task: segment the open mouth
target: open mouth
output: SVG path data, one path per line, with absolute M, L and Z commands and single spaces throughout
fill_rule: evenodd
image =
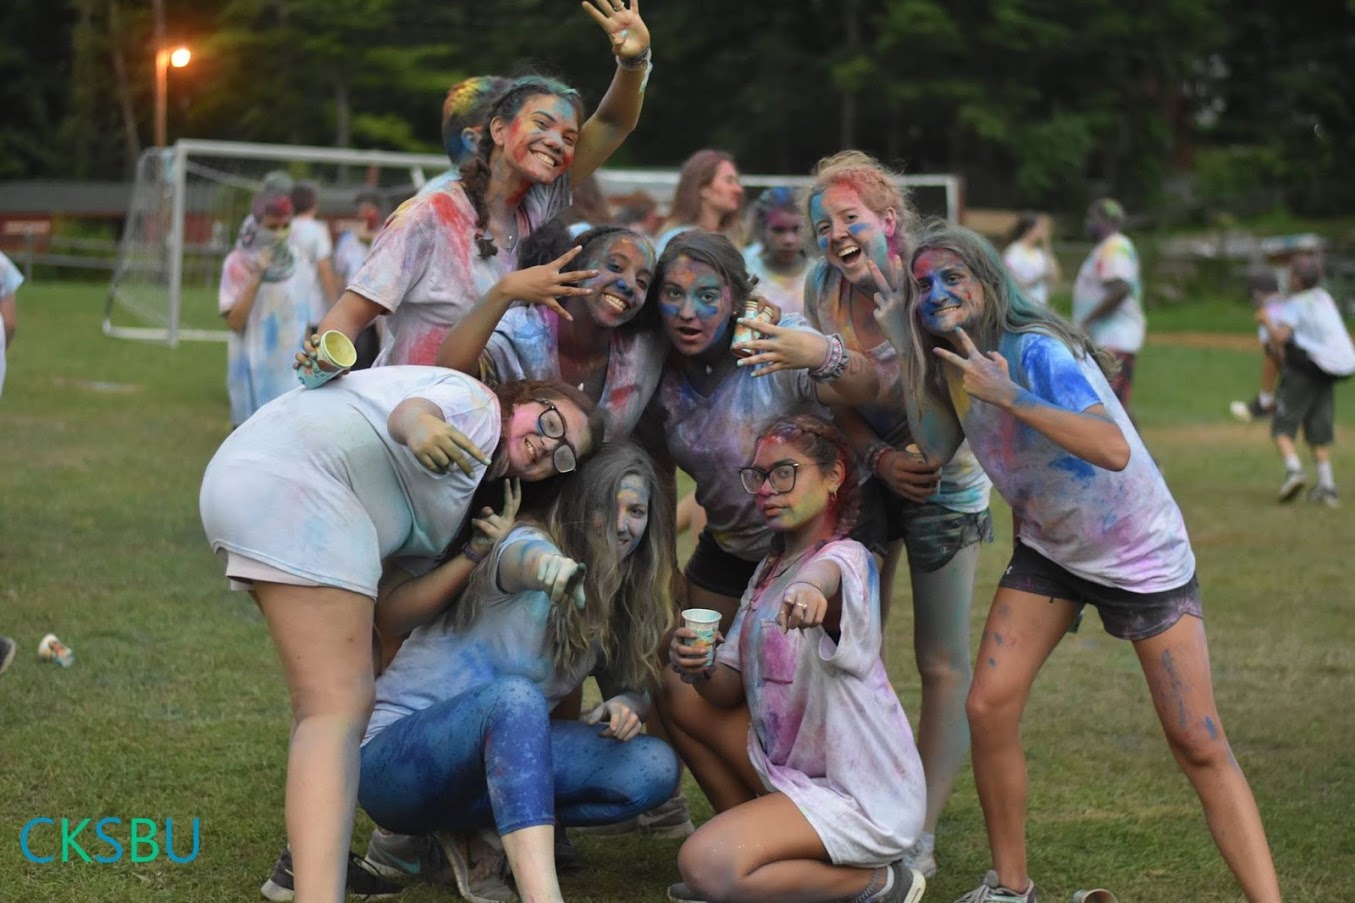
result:
M 543 151 L 537 150 L 533 150 L 531 154 L 545 165 L 553 169 L 559 165 L 559 161 L 553 156 Z
M 858 260 L 862 251 L 859 246 L 853 244 L 844 246 L 838 249 L 837 255 L 842 263 L 847 264 L 851 264 Z
M 530 435 L 523 438 L 523 443 L 526 451 L 527 457 L 529 463 L 535 463 L 544 449 L 539 449 Z
M 683 326 L 678 326 L 675 331 L 680 338 L 689 341 L 696 340 L 702 336 L 703 331 L 697 327 Z

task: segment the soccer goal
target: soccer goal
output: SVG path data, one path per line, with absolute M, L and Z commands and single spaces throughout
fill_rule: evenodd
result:
M 356 195 L 366 191 L 380 195 L 388 212 L 415 193 L 426 181 L 448 169 L 447 157 L 439 155 L 184 139 L 169 148 L 147 149 L 139 160 L 116 265 L 107 300 L 103 329 L 110 336 L 169 342 L 204 340 L 224 341 L 228 334 L 218 310 L 217 289 L 224 258 L 230 252 L 254 196 L 263 188 L 267 174 L 279 171 L 316 183 L 319 195 L 318 215 L 338 230 L 355 224 Z M 963 182 L 958 175 L 905 175 L 904 182 L 920 212 L 959 220 L 963 204 Z M 597 175 L 604 194 L 612 198 L 644 191 L 666 211 L 679 178 L 676 170 L 602 170 Z M 808 176 L 744 174 L 740 179 L 751 195 L 773 186 L 806 187 L 812 180 Z

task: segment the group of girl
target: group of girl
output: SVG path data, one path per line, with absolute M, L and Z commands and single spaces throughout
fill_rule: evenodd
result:
M 586 123 L 575 91 L 536 76 L 511 81 L 487 114 L 476 154 L 453 180 L 397 210 L 322 327 L 352 336 L 383 313 L 389 337 L 378 367 L 284 395 L 242 423 L 208 465 L 200 496 L 205 529 L 233 585 L 253 593 L 282 659 L 294 710 L 285 801 L 290 863 L 278 889 L 304 902 L 343 899 L 356 802 L 391 836 L 429 837 L 467 900 L 557 900 L 556 827 L 622 823 L 673 798 L 682 760 L 718 813 L 682 846 L 671 900 L 918 900 L 934 867 L 935 825 L 970 742 L 996 869 L 967 901 L 1033 901 L 1024 848 L 1025 769 L 1016 728 L 1036 670 L 1083 604 L 1096 604 L 1112 633 L 1135 642 L 1173 751 L 1199 792 L 1219 846 L 1252 900 L 1279 899 L 1260 819 L 1213 706 L 1193 563 L 1180 515 L 1079 334 L 1020 293 L 983 240 L 949 225 L 920 233 L 894 174 L 857 151 L 823 160 L 800 208 L 778 193 L 767 200 L 761 260 L 783 271 L 795 262 L 772 228 L 813 230 L 823 259 L 804 268 L 803 314 L 788 303 L 767 320 L 743 316 L 761 286 L 739 246 L 704 223 L 672 233 L 660 249 L 628 229 L 532 235 L 569 201 L 568 183 L 601 165 L 639 119 L 650 41 L 636 4 L 604 0 L 584 7 L 608 34 L 618 67 L 607 97 Z M 990 536 L 989 475 L 1017 512 L 1019 546 L 994 603 L 971 690 L 967 626 L 979 543 Z M 881 636 L 900 551 L 907 550 L 923 701 L 918 744 L 886 676 Z M 674 574 L 674 471 L 690 475 L 707 520 L 680 578 Z M 713 608 L 723 618 L 715 657 L 675 622 L 676 608 Z M 596 673 L 604 702 L 579 720 L 568 701 Z M 315 365 L 309 340 L 297 365 Z

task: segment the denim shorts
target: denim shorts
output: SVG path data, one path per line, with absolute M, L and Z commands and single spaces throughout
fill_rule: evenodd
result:
M 1082 606 L 1090 604 L 1095 607 L 1107 632 L 1117 638 L 1133 641 L 1147 639 L 1168 629 L 1187 614 L 1203 619 L 1202 603 L 1198 581 L 1194 575 L 1182 586 L 1166 591 L 1139 593 L 1095 583 L 1073 574 L 1018 540 L 1007 568 L 999 582 L 999 586 L 1047 597 L 1067 600 Z
M 910 568 L 923 573 L 935 572 L 945 566 L 961 549 L 978 542 L 992 542 L 994 537 L 991 514 L 988 509 L 977 513 L 958 512 L 937 504 L 914 502 L 896 494 L 877 478 L 872 478 L 862 488 L 863 497 L 880 499 L 880 508 L 884 519 L 883 530 L 887 544 L 902 539 L 908 554 Z

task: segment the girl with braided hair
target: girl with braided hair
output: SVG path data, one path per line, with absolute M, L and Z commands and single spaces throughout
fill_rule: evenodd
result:
M 337 330 L 352 338 L 379 314 L 388 314 L 385 346 L 376 364 L 433 364 L 446 332 L 481 298 L 489 294 L 529 301 L 587 292 L 569 286 L 589 272 L 561 272 L 578 252 L 574 250 L 548 264 L 515 272 L 521 240 L 570 204 L 570 180 L 585 178 L 607 160 L 638 123 L 649 66 L 649 35 L 635 0 L 595 0 L 582 6 L 607 33 L 617 60 L 616 76 L 594 115 L 584 123 L 582 99 L 574 89 L 551 79 L 531 75 L 513 80 L 490 108 L 475 156 L 462 166 L 460 179 L 428 194 L 415 197 L 396 210 L 374 242 L 371 253 L 318 331 Z M 305 366 L 314 352 L 309 341 L 298 356 L 298 366 Z
M 825 418 L 802 414 L 778 419 L 761 432 L 751 463 L 738 471 L 743 490 L 754 497 L 767 528 L 774 534 L 773 549 L 756 568 L 725 643 L 720 641 L 712 663 L 689 628 L 677 628 L 669 645 L 673 670 L 693 688 L 670 713 L 682 730 L 676 743 L 684 757 L 699 756 L 706 777 L 721 771 L 723 783 L 740 787 L 742 799 L 699 828 L 679 851 L 678 866 L 684 881 L 669 890 L 672 900 L 849 900 L 911 903 L 921 898 L 926 879 L 901 861 L 921 831 L 925 809 L 924 774 L 907 718 L 889 682 L 882 659 L 878 572 L 870 552 L 848 536 L 861 506 L 852 452 L 842 434 Z

